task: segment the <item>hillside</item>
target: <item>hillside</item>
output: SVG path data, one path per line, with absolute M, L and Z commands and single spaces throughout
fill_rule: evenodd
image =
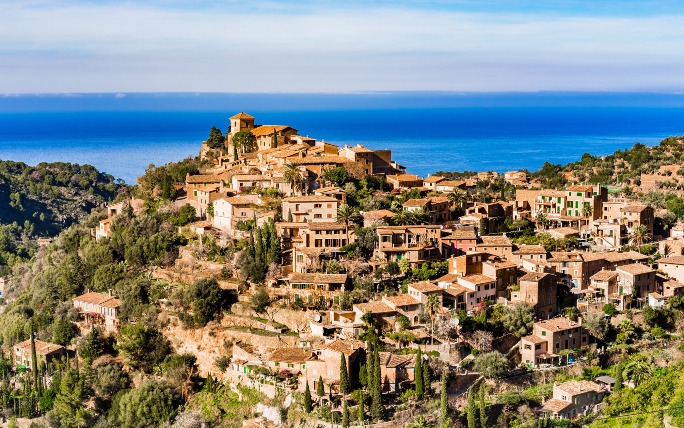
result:
M 22 226 L 27 221 L 33 225 L 33 234 L 40 236 L 54 236 L 63 229 L 83 218 L 90 213 L 93 208 L 115 198 L 118 191 L 123 185 L 108 174 L 102 173 L 92 166 L 67 163 L 41 163 L 35 166 L 30 166 L 20 162 L 8 161 L 0 161 L 0 223 L 9 224 L 15 222 Z

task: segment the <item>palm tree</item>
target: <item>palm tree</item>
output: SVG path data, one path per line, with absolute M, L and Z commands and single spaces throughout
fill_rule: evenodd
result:
M 352 207 L 347 204 L 343 204 L 339 206 L 337 213 L 337 223 L 344 223 L 347 237 L 347 244 L 349 244 L 349 224 L 352 223 L 352 224 L 356 223 L 360 220 L 360 216 L 356 208 Z
M 549 222 L 548 218 L 546 217 L 546 213 L 543 211 L 541 211 L 537 213 L 536 218 L 536 223 L 540 226 L 545 229 L 548 226 Z
M 431 321 L 431 345 L 435 344 L 434 343 L 434 317 L 441 306 L 441 303 L 438 296 L 435 294 L 430 294 L 427 298 L 425 305 L 425 309 L 428 313 L 430 317 Z
M 292 187 L 294 194 L 297 191 L 301 191 L 303 187 L 303 176 L 299 168 L 300 164 L 293 162 L 289 162 L 284 165 L 283 177 L 286 183 L 288 183 Z
M 466 200 L 466 196 L 464 192 L 457 188 L 454 188 L 447 196 L 448 199 L 451 205 L 462 209 L 464 204 Z
M 403 209 L 399 209 L 391 219 L 392 223 L 399 226 L 404 225 L 402 226 L 413 224 L 414 218 L 413 213 Z
M 635 386 L 639 385 L 642 381 L 650 377 L 650 376 L 653 371 L 653 366 L 647 361 L 643 359 L 634 359 L 625 364 L 623 372 L 625 378 L 632 380 L 635 384 Z
M 589 222 L 588 219 L 593 216 L 594 211 L 592 207 L 589 203 L 584 203 L 583 207 L 582 208 L 582 215 L 585 219 L 588 227 Z M 581 231 L 581 227 L 580 225 L 580 229 Z
M 650 235 L 645 225 L 640 224 L 633 229 L 629 236 L 629 241 L 631 244 L 636 246 L 639 251 L 644 242 L 647 242 L 650 240 Z

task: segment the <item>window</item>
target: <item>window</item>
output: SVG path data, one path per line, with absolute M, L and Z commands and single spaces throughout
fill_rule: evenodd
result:
M 546 331 L 542 331 L 542 336 L 546 336 Z

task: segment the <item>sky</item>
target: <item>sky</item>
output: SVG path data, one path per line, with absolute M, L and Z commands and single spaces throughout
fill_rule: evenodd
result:
M 215 92 L 246 93 L 335 93 L 381 91 L 454 91 L 483 92 L 586 91 L 684 93 L 684 1 L 614 0 L 589 1 L 557 0 L 551 2 L 523 0 L 399 1 L 346 0 L 246 1 L 174 0 L 150 1 L 78 0 L 0 0 L 0 94 L 46 93 Z

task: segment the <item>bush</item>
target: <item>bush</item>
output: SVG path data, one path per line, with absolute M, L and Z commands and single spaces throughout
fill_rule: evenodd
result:
M 109 413 L 109 421 L 119 427 L 126 428 L 141 428 L 155 426 L 162 426 L 170 421 L 179 402 L 179 398 L 171 386 L 167 383 L 150 380 L 145 380 L 140 387 L 126 392 L 117 396 Z
M 159 363 L 172 351 L 168 341 L 155 327 L 140 323 L 122 325 L 116 348 L 126 357 L 127 364 L 134 368 L 139 369 L 145 372 L 151 372 L 152 368 Z
M 605 304 L 602 309 L 604 313 L 610 316 L 614 316 L 617 312 L 616 306 L 613 304 L 611 303 L 607 303 L 609 304 Z

